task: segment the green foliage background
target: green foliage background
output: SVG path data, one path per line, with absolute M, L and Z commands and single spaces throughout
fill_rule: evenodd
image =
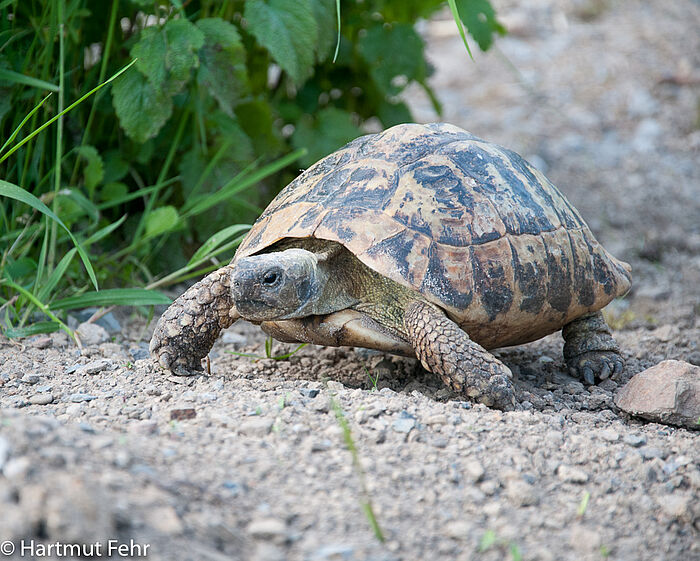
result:
M 91 289 L 84 267 L 94 268 L 94 286 L 162 286 L 208 271 L 231 257 L 236 244 L 269 199 L 302 169 L 362 133 L 368 119 L 377 119 L 383 128 L 413 120 L 399 94 L 413 82 L 425 89 L 439 114 L 441 105 L 428 83 L 431 69 L 424 56 L 425 45 L 414 24 L 447 4 L 441 0 L 373 0 L 340 2 L 340 38 L 338 42 L 337 0 L 156 1 L 150 0 L 0 0 L 0 302 L 3 328 L 8 335 L 28 334 L 24 326 L 38 308 L 56 329 L 66 294 L 73 307 L 82 303 L 109 304 L 108 293 L 100 300 Z M 504 32 L 487 0 L 449 0 L 482 50 L 490 46 L 494 33 Z M 136 59 L 135 65 L 28 142 L 16 148 L 32 132 Z M 133 291 L 131 303 L 154 304 L 159 298 Z

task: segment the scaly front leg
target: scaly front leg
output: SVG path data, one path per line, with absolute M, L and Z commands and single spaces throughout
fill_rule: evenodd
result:
M 407 306 L 404 318 L 404 327 L 417 356 L 426 369 L 440 376 L 446 385 L 468 397 L 489 406 L 505 410 L 513 409 L 515 404 L 511 372 L 504 364 L 478 344 L 472 341 L 463 330 L 440 310 L 424 302 L 414 301 Z
M 236 310 L 230 288 L 232 269 L 230 265 L 213 272 L 190 288 L 178 298 L 173 303 L 159 319 L 151 340 L 149 349 L 152 357 L 165 369 L 179 375 L 190 375 L 202 370 L 202 359 L 206 357 L 223 329 L 228 328 L 240 317 Z

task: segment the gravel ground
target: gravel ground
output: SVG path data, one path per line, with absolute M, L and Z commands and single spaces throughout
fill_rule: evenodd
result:
M 230 351 L 264 353 L 262 334 L 249 324 L 237 323 L 213 349 L 210 374 L 191 378 L 164 377 L 147 356 L 148 327 L 131 315 L 108 316 L 110 333 L 94 325 L 82 328 L 88 344 L 82 354 L 61 333 L 18 342 L 0 341 L 0 541 L 11 540 L 18 560 L 21 544 L 98 544 L 106 554 L 111 541 L 148 548 L 148 559 L 205 560 L 560 560 L 700 560 L 700 433 L 624 417 L 611 402 L 616 389 L 630 376 L 669 357 L 700 365 L 700 237 L 699 98 L 700 8 L 696 2 L 539 1 L 526 3 L 495 2 L 513 34 L 498 42 L 498 49 L 469 63 L 446 15 L 424 27 L 430 58 L 437 69 L 432 81 L 444 104 L 443 119 L 517 150 L 542 168 L 582 212 L 601 242 L 634 267 L 635 287 L 626 299 L 612 304 L 607 312 L 628 364 L 623 379 L 588 388 L 565 374 L 559 335 L 498 353 L 515 373 L 521 411 L 504 413 L 463 402 L 411 360 L 359 350 L 305 347 L 286 361 L 239 357 Z M 344 411 L 360 460 L 356 467 L 334 410 L 334 403 Z M 419 121 L 436 120 L 422 94 L 408 93 Z M 362 507 L 368 497 L 386 541 L 377 540 Z M 276 354 L 291 349 L 278 343 Z

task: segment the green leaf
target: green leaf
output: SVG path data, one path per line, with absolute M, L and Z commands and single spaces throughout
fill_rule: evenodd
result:
M 138 58 L 137 67 L 141 73 L 145 76 L 156 91 L 173 95 L 181 91 L 189 80 L 192 67 L 196 68 L 199 64 L 197 52 L 202 46 L 204 42 L 204 33 L 187 19 L 171 19 L 161 28 L 154 26 L 148 27 L 142 31 L 139 41 L 132 47 L 130 52 L 133 57 Z
M 252 142 L 241 126 L 240 122 L 236 117 L 232 118 L 225 114 L 219 111 L 215 111 L 210 116 L 210 126 L 218 135 L 218 144 L 231 144 L 226 154 L 226 159 L 240 164 L 249 163 L 255 159 L 255 154 Z
M 208 255 L 223 243 L 240 233 L 249 230 L 251 226 L 243 224 L 236 224 L 223 229 L 211 236 L 194 254 L 187 264 L 188 266 L 201 260 L 206 259 Z
M 469 57 L 473 60 L 473 56 L 467 40 L 463 25 L 456 2 L 456 0 L 448 0 L 448 4 L 452 14 L 454 20 L 457 26 L 459 33 Z
M 506 31 L 502 24 L 497 21 L 494 9 L 488 0 L 456 0 L 456 4 L 461 18 L 470 33 L 477 42 L 482 51 L 486 51 L 493 43 L 493 36 L 495 32 L 503 36 Z
M 204 45 L 199 53 L 200 65 L 197 74 L 197 80 L 200 86 L 214 97 L 223 111 L 230 116 L 234 116 L 233 109 L 240 99 L 248 95 L 250 88 L 246 66 L 246 53 L 239 34 L 235 26 L 219 18 L 206 18 L 198 21 L 196 25 L 204 33 Z
M 27 337 L 39 334 L 50 333 L 58 331 L 61 327 L 60 323 L 54 322 L 43 321 L 41 322 L 37 322 L 29 326 L 23 327 L 10 327 L 4 330 L 4 334 L 6 337 L 11 339 Z
M 292 137 L 292 144 L 296 147 L 301 148 L 305 147 L 308 151 L 306 155 L 299 159 L 300 165 L 307 167 L 362 134 L 364 132 L 356 126 L 350 113 L 336 108 L 327 108 L 318 112 L 315 119 L 307 115 L 299 121 Z
M 64 189 L 59 192 L 60 202 L 62 205 L 67 199 L 73 203 L 74 203 L 70 209 L 73 212 L 78 212 L 80 208 L 91 220 L 96 222 L 99 218 L 99 209 L 77 189 Z
M 170 116 L 173 109 L 172 101 L 170 96 L 158 90 L 139 72 L 128 72 L 116 81 L 112 90 L 113 104 L 122 127 L 128 135 L 136 142 L 143 143 L 157 134 Z
M 120 200 L 127 195 L 128 191 L 127 185 L 121 182 L 108 182 L 99 191 L 100 200 L 103 202 L 111 202 L 116 200 Z
M 365 37 L 360 40 L 358 47 L 359 52 L 369 67 L 371 76 L 378 87 L 385 95 L 396 95 L 402 91 L 409 82 L 414 80 L 421 81 L 426 77 L 427 69 L 423 52 L 423 41 L 410 24 L 397 24 L 390 26 L 386 26 L 379 24 L 369 29 Z
M 235 113 L 241 126 L 246 134 L 252 142 L 255 153 L 270 156 L 274 156 L 280 152 L 283 146 L 283 143 L 275 126 L 275 117 L 272 112 L 270 105 L 262 99 L 240 104 L 235 109 Z
M 167 71 L 165 65 L 165 59 L 167 50 L 165 34 L 160 28 L 154 26 L 146 28 L 142 31 L 138 42 L 131 48 L 130 53 L 132 57 L 137 58 L 136 67 L 149 81 L 156 89 L 161 90 L 167 76 Z
M 318 26 L 318 35 L 316 49 L 316 61 L 321 62 L 326 60 L 335 46 L 338 33 L 336 21 L 336 0 L 311 0 L 311 5 L 314 17 Z
M 268 50 L 273 58 L 295 83 L 300 84 L 311 74 L 314 61 L 314 51 L 317 43 L 318 31 L 310 0 L 247 0 L 245 4 L 244 16 L 248 24 L 248 31 L 257 39 L 258 43 Z
M 52 212 L 43 202 L 27 191 L 13 184 L 0 179 L 0 196 L 4 196 L 18 200 L 27 204 L 36 210 L 44 214 L 57 223 L 65 230 L 76 248 L 79 254 L 93 285 L 98 288 L 94 270 L 87 254 L 79 243 L 61 219 Z
M 37 298 L 41 301 L 45 301 L 60 281 L 73 258 L 76 252 L 76 248 L 72 248 L 59 262 L 45 283 L 42 284 L 37 294 Z
M 129 167 L 129 163 L 124 158 L 119 150 L 114 149 L 112 150 L 108 150 L 102 154 L 104 170 L 104 176 L 103 181 L 107 184 L 113 182 L 119 181 L 128 173 Z
M 59 87 L 54 84 L 29 76 L 12 71 L 5 68 L 0 68 L 0 80 L 26 85 L 44 90 L 47 90 L 55 92 L 59 91 Z
M 15 260 L 8 260 L 8 261 L 4 268 L 5 275 L 11 280 L 20 281 L 25 277 L 35 272 L 37 268 L 37 263 L 29 257 L 25 256 Z
M 146 224 L 145 229 L 147 238 L 159 235 L 175 228 L 179 221 L 179 216 L 175 207 L 170 205 L 157 208 L 150 213 L 146 219 Z
M 120 226 L 126 219 L 127 215 L 125 214 L 118 220 L 100 229 L 94 233 L 82 243 L 86 247 L 104 238 L 110 234 Z
M 83 145 L 78 148 L 78 152 L 82 158 L 86 160 L 87 164 L 84 170 L 85 186 L 91 194 L 96 186 L 101 183 L 104 177 L 104 168 L 102 159 L 95 147 L 88 145 Z
M 164 29 L 167 45 L 167 50 L 165 58 L 166 67 L 169 73 L 169 78 L 176 82 L 186 83 L 189 79 L 191 69 L 197 67 L 199 63 L 197 52 L 204 44 L 204 33 L 187 19 L 171 19 L 166 24 Z M 180 91 L 181 87 L 176 90 Z
M 61 299 L 51 303 L 51 309 L 56 310 L 67 310 L 81 308 L 107 306 L 127 306 L 168 305 L 173 302 L 165 295 L 157 291 L 147 289 L 133 288 L 122 288 L 120 289 L 106 289 L 95 292 L 87 292 L 80 295 Z

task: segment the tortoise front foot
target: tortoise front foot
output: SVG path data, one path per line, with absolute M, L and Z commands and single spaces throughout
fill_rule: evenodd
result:
M 514 409 L 515 402 L 511 371 L 500 361 L 475 342 L 442 312 L 424 302 L 416 301 L 409 304 L 404 317 L 404 327 L 417 356 L 425 368 L 441 377 L 445 384 L 454 390 L 488 406 L 506 410 Z
M 165 369 L 177 375 L 190 375 L 202 370 L 202 359 L 206 357 L 223 329 L 227 328 L 238 318 L 231 293 L 230 286 L 231 269 L 227 266 L 213 272 L 194 285 L 173 302 L 158 321 L 150 343 L 149 349 L 152 357 Z
M 621 373 L 624 368 L 624 360 L 621 355 L 619 347 L 612 336 L 610 330 L 601 313 L 597 312 L 577 319 L 562 328 L 562 335 L 565 341 L 563 353 L 567 364 L 571 373 L 581 378 L 590 385 Z

